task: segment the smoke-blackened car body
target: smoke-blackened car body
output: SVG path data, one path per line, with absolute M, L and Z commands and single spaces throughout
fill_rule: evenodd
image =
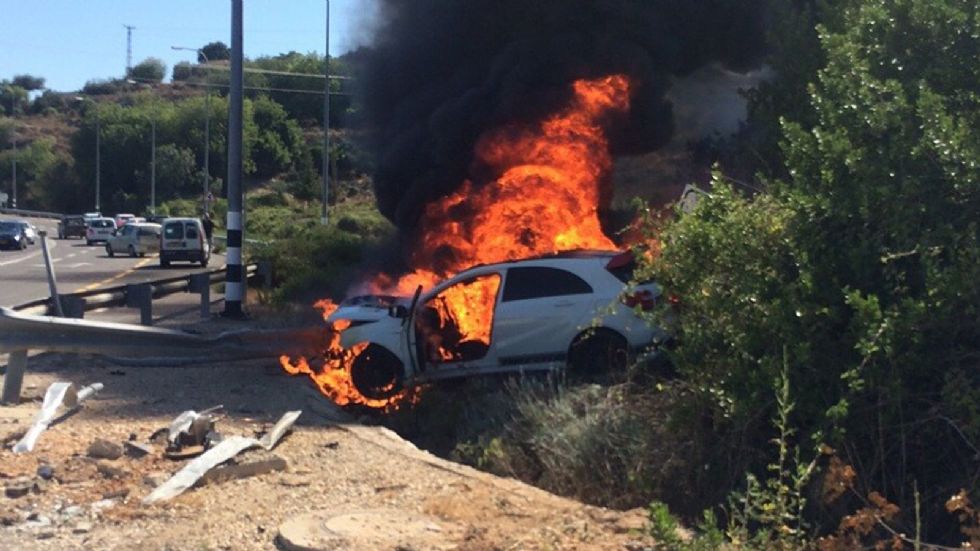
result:
M 610 251 L 572 251 L 530 259 L 476 266 L 410 298 L 379 297 L 378 301 L 363 297 L 347 300 L 326 320 L 331 324 L 343 319 L 350 324 L 340 335 L 344 349 L 365 346 L 351 364 L 351 380 L 359 392 L 368 398 L 382 399 L 396 394 L 406 387 L 436 380 L 499 373 L 568 369 L 581 372 L 625 367 L 633 355 L 651 351 L 666 338 L 664 332 L 638 317 L 633 308 L 651 308 L 660 295 L 660 287 L 651 282 L 629 287 L 633 254 Z

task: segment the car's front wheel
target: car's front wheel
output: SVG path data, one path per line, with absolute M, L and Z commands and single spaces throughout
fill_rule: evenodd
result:
M 611 329 L 603 328 L 594 328 L 586 331 L 579 335 L 572 343 L 569 349 L 568 360 L 569 368 L 574 374 L 588 376 L 602 373 L 625 372 L 631 361 L 627 339 Z
M 403 363 L 397 356 L 382 346 L 371 344 L 356 357 L 351 368 L 351 377 L 354 387 L 364 396 L 370 399 L 384 400 L 396 395 L 403 389 Z

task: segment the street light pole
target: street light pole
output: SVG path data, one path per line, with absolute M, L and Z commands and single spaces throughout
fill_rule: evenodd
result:
M 13 147 L 12 166 L 12 202 L 11 204 L 12 208 L 17 208 L 17 172 L 16 168 L 17 154 L 17 145 L 16 136 L 12 136 Z
M 95 161 L 96 179 L 95 204 L 95 211 L 101 214 L 100 201 L 100 193 L 101 171 L 100 164 L 101 160 L 100 149 L 100 119 L 97 106 L 95 110 L 96 130 L 96 157 Z
M 202 213 L 208 213 L 209 209 L 208 197 L 210 193 L 209 161 L 210 141 L 210 71 L 207 71 L 207 76 L 205 82 L 206 93 L 205 100 L 205 135 L 204 158 L 203 162 L 204 168 L 204 176 L 202 206 Z M 202 49 L 188 47 L 174 46 L 170 48 L 174 50 L 183 50 L 196 52 L 203 59 L 206 66 L 209 66 L 209 59 Z
M 330 156 L 329 155 L 329 109 L 330 99 L 329 40 L 330 0 L 325 0 L 326 4 L 325 44 L 324 91 L 323 122 L 323 130 L 324 134 L 322 158 L 323 170 L 322 201 L 321 224 L 326 225 L 328 221 L 329 177 Z

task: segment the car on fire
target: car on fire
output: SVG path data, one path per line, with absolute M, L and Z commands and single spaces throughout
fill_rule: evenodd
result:
M 553 255 L 473 267 L 422 293 L 420 287 L 412 298 L 385 296 L 361 296 L 345 300 L 326 322 L 333 324 L 342 320 L 341 344 L 346 348 L 369 342 L 355 358 L 350 373 L 354 386 L 367 398 L 382 399 L 395 395 L 406 386 L 438 380 L 486 374 L 555 370 L 566 367 L 572 371 L 587 374 L 606 369 L 626 367 L 635 354 L 653 350 L 667 335 L 637 315 L 636 309 L 651 309 L 662 293 L 657 283 L 629 284 L 635 264 L 632 254 L 613 251 L 570 251 Z

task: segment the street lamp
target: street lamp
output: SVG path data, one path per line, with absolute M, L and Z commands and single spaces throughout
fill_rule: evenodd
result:
M 330 94 L 329 87 L 330 83 L 329 68 L 329 32 L 330 10 L 330 0 L 325 0 L 326 4 L 325 37 L 324 97 L 323 120 L 323 126 L 324 136 L 322 160 L 323 164 L 323 178 L 322 201 L 321 223 L 325 226 L 328 222 L 329 175 L 329 102 Z
M 96 124 L 96 144 L 95 167 L 96 174 L 95 177 L 96 188 L 95 193 L 95 211 L 101 214 L 100 201 L 100 161 L 101 157 L 100 152 L 100 121 L 98 108 L 96 107 L 94 111 Z M 81 96 L 76 96 L 73 98 L 77 101 L 93 101 Z
M 209 156 L 210 142 L 209 138 L 210 102 L 210 72 L 208 72 L 205 82 L 206 91 L 205 108 L 205 129 L 204 166 L 204 175 L 203 196 L 202 200 L 203 206 L 203 213 L 207 213 L 209 209 L 208 197 L 210 192 L 209 185 Z M 174 50 L 194 51 L 203 59 L 206 66 L 209 65 L 209 60 L 202 49 L 177 46 L 170 46 Z

